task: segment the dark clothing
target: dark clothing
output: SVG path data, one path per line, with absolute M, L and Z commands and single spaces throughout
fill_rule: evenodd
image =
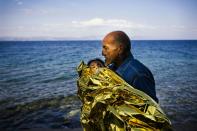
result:
M 114 64 L 112 64 L 108 67 L 113 70 L 118 74 L 128 83 L 135 88 L 144 92 L 154 99 L 157 103 L 158 101 L 158 100 L 156 96 L 155 86 L 155 82 L 152 74 L 148 68 L 137 60 L 133 58 L 132 54 L 131 53 L 127 59 L 117 68 L 116 68 Z

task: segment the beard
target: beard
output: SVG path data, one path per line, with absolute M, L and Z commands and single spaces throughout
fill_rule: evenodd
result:
M 108 66 L 110 64 L 109 59 L 105 58 L 105 66 Z
M 105 58 L 105 66 L 107 66 L 113 63 L 113 59 L 111 58 Z
M 111 64 L 115 64 L 116 66 L 117 62 L 122 58 L 118 55 L 114 55 L 116 56 L 109 57 L 105 57 L 105 66 L 107 66 Z

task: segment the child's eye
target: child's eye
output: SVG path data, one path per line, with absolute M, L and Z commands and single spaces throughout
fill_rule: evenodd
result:
M 92 68 L 96 68 L 96 66 L 89 66 Z

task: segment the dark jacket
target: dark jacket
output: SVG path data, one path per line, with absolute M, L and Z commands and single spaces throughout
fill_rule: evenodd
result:
M 156 96 L 155 85 L 154 77 L 153 76 L 150 70 L 144 65 L 133 57 L 131 53 L 127 59 L 117 68 L 116 69 L 114 64 L 111 64 L 109 67 L 109 68 L 115 71 L 120 76 L 128 83 L 135 88 L 144 92 L 151 97 L 157 102 L 158 102 L 158 100 Z

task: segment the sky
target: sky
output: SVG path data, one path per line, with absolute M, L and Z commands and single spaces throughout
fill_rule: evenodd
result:
M 197 39 L 197 0 L 0 0 L 0 40 L 101 40 L 109 32 L 117 30 L 121 30 L 127 33 L 131 39 L 140 40 L 154 40 L 169 39 L 167 40 L 176 39 Z

